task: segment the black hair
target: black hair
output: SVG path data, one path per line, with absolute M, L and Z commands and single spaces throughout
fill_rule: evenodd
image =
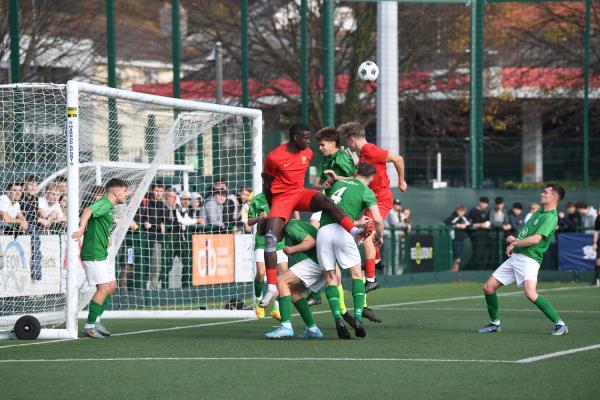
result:
M 484 203 L 489 204 L 489 198 L 487 196 L 483 196 L 479 198 L 479 202 L 480 202 Z
M 327 127 L 321 129 L 316 133 L 315 138 L 318 141 L 324 140 L 325 141 L 334 141 L 338 149 L 341 145 L 340 135 L 335 128 L 331 128 Z
M 112 178 L 105 184 L 105 188 L 107 192 L 114 188 L 127 188 L 128 186 L 127 182 L 118 178 Z
M 550 188 L 559 195 L 559 201 L 560 201 L 564 198 L 566 193 L 565 189 L 561 185 L 553 183 L 550 183 L 545 186 L 546 188 Z M 587 208 L 587 204 L 583 207 L 583 208 Z
M 305 125 L 301 123 L 294 123 L 289 129 L 289 138 L 293 140 L 294 135 L 298 135 L 305 132 L 311 132 L 310 128 L 309 128 Z

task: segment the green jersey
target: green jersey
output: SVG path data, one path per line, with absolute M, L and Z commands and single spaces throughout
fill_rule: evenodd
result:
M 291 220 L 286 226 L 284 232 L 286 245 L 293 246 L 302 242 L 307 236 L 312 236 L 316 241 L 317 233 L 317 229 L 313 226 L 305 222 L 297 220 Z M 316 251 L 316 246 L 305 252 L 300 252 L 292 255 L 289 259 L 288 265 L 291 266 L 300 262 L 308 258 L 312 260 L 318 265 L 318 261 Z
M 374 192 L 359 180 L 355 178 L 337 181 L 331 188 L 332 193 L 329 195 L 330 199 L 342 209 L 347 216 L 355 221 L 365 209 L 377 204 Z M 327 213 L 323 213 L 321 220 L 321 227 L 325 226 L 332 223 L 336 223 L 335 219 Z
M 517 236 L 517 239 L 522 239 L 537 234 L 542 235 L 542 240 L 537 244 L 526 247 L 515 247 L 513 252 L 525 255 L 535 260 L 541 264 L 544 254 L 552 242 L 558 221 L 557 211 L 555 210 L 544 211 L 541 209 L 531 216 L 530 218 L 520 230 Z
M 89 206 L 93 213 L 88 222 L 84 236 L 80 255 L 82 261 L 103 261 L 107 259 L 108 253 L 109 239 L 113 222 L 113 214 L 114 204 L 105 196 L 100 199 Z
M 349 177 L 353 176 L 356 168 L 351 156 L 343 150 L 339 150 L 332 155 L 323 158 L 317 174 L 321 179 L 321 184 L 325 182 L 328 177 L 324 172 L 326 170 L 333 170 L 337 176 L 345 177 Z M 331 188 L 325 190 L 325 194 L 329 196 L 331 192 Z
M 249 205 L 248 216 L 250 218 L 256 218 L 264 212 L 268 214 L 270 210 L 268 203 L 264 194 L 260 193 L 253 197 Z M 265 245 L 265 236 L 257 234 L 255 236 L 255 249 L 264 249 Z M 284 242 L 282 241 L 277 243 L 277 250 L 282 250 L 285 246 Z

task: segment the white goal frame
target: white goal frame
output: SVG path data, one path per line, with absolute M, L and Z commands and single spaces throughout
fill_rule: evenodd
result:
M 90 163 L 79 163 L 79 94 L 84 93 L 112 98 L 141 102 L 173 108 L 185 109 L 185 111 L 214 112 L 244 117 L 252 120 L 252 186 L 254 193 L 260 193 L 262 189 L 262 127 L 263 123 L 261 110 L 178 99 L 134 92 L 71 80 L 66 83 L 66 108 L 65 113 L 67 117 L 66 129 L 67 153 L 67 185 L 68 195 L 67 235 L 69 239 L 79 226 L 80 197 L 79 178 L 80 167 L 90 167 Z M 76 240 L 67 240 L 66 318 L 65 329 L 42 329 L 38 339 L 74 339 L 78 337 L 78 321 L 80 306 L 78 302 L 78 279 L 79 247 Z M 160 311 L 143 310 L 137 311 L 108 311 L 103 314 L 103 318 L 251 318 L 256 318 L 254 310 L 202 310 Z M 14 84 L 2 86 L 15 88 L 24 87 L 34 87 L 38 84 Z M 0 339 L 7 338 L 6 332 L 0 332 Z M 140 164 L 141 168 L 148 167 L 147 164 Z

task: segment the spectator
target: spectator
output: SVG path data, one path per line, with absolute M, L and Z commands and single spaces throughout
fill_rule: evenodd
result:
M 222 230 L 225 228 L 224 221 L 224 210 L 227 199 L 227 191 L 220 189 L 216 189 L 206 201 L 200 215 L 205 224 L 213 229 Z
M 126 295 L 128 288 L 134 286 L 133 276 L 136 262 L 135 245 L 135 239 L 133 235 L 139 228 L 139 209 L 131 222 L 128 230 L 124 238 L 121 246 L 119 250 L 118 260 L 120 261 L 121 269 L 119 275 L 119 290 L 121 295 Z M 137 262 L 141 262 L 140 257 Z
M 194 210 L 191 205 L 192 201 L 192 194 L 187 191 L 183 191 L 180 195 L 180 206 L 177 211 L 177 218 L 182 227 L 182 231 L 186 231 L 189 226 L 203 225 L 203 222 L 201 218 L 196 218 Z
M 582 221 L 582 225 L 586 233 L 591 233 L 593 229 L 596 218 L 598 214 L 596 209 L 592 206 L 590 206 L 584 201 L 579 201 L 574 205 L 581 216 Z
M 411 215 L 411 209 L 409 208 L 404 208 L 404 209 L 401 214 L 402 218 L 401 223 L 404 223 L 406 232 L 410 232 L 412 228 Z
M 191 208 L 192 212 L 191 216 L 196 219 L 200 219 L 200 216 L 201 210 L 203 206 L 203 200 L 202 196 L 198 193 L 197 192 L 193 192 L 192 194 L 191 192 Z
M 175 257 L 179 257 L 182 264 L 182 273 L 181 282 L 183 287 L 190 287 L 192 278 L 190 266 L 191 262 L 191 256 L 190 239 L 183 228 L 184 227 L 179 221 L 178 215 L 181 215 L 181 209 L 177 202 L 177 193 L 173 187 L 166 191 L 165 198 L 164 230 L 165 232 L 163 252 L 163 257 L 165 264 L 161 271 L 161 275 L 159 279 L 165 289 L 169 287 L 168 280 L 169 274 L 173 267 L 173 262 Z M 186 197 L 192 198 L 187 192 Z
M 458 272 L 460 264 L 464 251 L 464 242 L 467 237 L 466 229 L 472 224 L 465 215 L 466 210 L 463 204 L 459 204 L 451 216 L 447 218 L 444 222 L 446 225 L 450 225 L 453 229 L 451 234 L 453 239 L 452 246 L 454 258 L 452 268 L 452 272 Z
M 244 228 L 244 233 L 252 233 L 251 227 L 247 226 L 248 216 L 249 204 L 251 197 L 252 193 L 250 189 L 246 187 L 242 187 L 238 192 L 238 198 L 240 206 L 239 216 L 239 220 L 240 226 Z
M 467 217 L 471 223 L 470 239 L 471 239 L 473 250 L 473 254 L 469 263 L 464 269 L 487 269 L 491 267 L 489 230 L 491 226 L 489 208 L 488 210 L 489 201 L 488 197 L 482 196 L 484 197 L 480 197 L 478 205 L 469 211 Z
M 57 189 L 59 197 L 67 194 L 67 179 L 66 177 L 61 175 L 61 176 L 56 177 L 54 181 L 57 185 Z
M 560 230 L 566 232 L 574 232 L 578 230 L 582 225 L 582 221 L 581 214 L 576 210 L 575 203 L 571 202 L 567 202 L 565 206 L 566 210 L 566 214 L 562 211 L 558 213 L 559 219 L 558 225 Z
M 524 222 L 526 223 L 529 219 L 534 214 L 540 209 L 540 205 L 539 204 L 534 202 L 535 203 L 531 203 L 529 208 L 529 212 L 525 217 Z
M 510 225 L 510 235 L 516 236 L 524 224 L 524 217 L 522 213 L 523 205 L 519 202 L 515 202 L 512 207 L 512 208 L 508 213 L 508 217 Z
M 600 215 L 598 215 L 595 220 L 594 226 L 593 237 L 593 248 L 596 253 L 596 259 L 594 273 L 594 277 L 592 281 L 592 285 L 600 286 L 600 253 L 599 249 L 600 239 Z
M 400 199 L 397 198 L 393 200 L 393 204 L 391 212 L 387 215 L 384 221 L 384 227 L 387 229 L 393 229 L 405 231 L 407 228 L 406 221 L 406 217 L 404 213 Z
M 31 236 L 31 247 L 32 259 L 31 280 L 41 280 L 42 276 L 41 259 L 40 223 L 44 223 L 47 221 L 42 219 L 40 215 L 38 194 L 39 178 L 35 175 L 29 175 L 25 177 L 25 191 L 21 200 L 21 208 L 28 225 L 28 232 Z
M 4 229 L 4 234 L 17 234 L 20 230 L 25 232 L 28 228 L 28 224 L 22 212 L 19 201 L 22 196 L 22 183 L 9 183 L 7 187 L 7 194 L 0 196 L 0 213 L 1 221 L 5 224 Z
M 492 228 L 498 229 L 506 232 L 511 229 L 510 220 L 509 222 L 508 214 L 505 210 L 505 205 L 503 197 L 495 197 L 495 203 L 494 210 L 490 214 L 490 220 Z
M 163 201 L 165 188 L 161 181 L 156 181 L 151 188 L 151 197 L 147 202 L 146 207 L 141 216 L 141 222 L 147 233 L 148 252 L 145 257 L 150 257 L 142 263 L 149 266 L 149 274 L 147 288 L 151 290 L 160 289 L 159 276 L 162 266 L 161 258 L 162 252 L 162 236 L 164 232 L 164 224 L 165 206 Z
M 49 184 L 46 190 L 45 197 L 39 197 L 39 207 L 40 215 L 45 221 L 44 227 L 56 233 L 64 230 L 66 222 L 66 217 L 63 212 L 59 200 L 59 185 L 53 182 Z
M 93 186 L 91 191 L 85 195 L 84 200 L 82 200 L 81 208 L 82 210 L 86 208 L 90 205 L 104 196 L 105 192 L 105 188 L 102 186 Z

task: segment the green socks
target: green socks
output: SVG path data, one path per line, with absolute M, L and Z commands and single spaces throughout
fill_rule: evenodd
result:
M 500 318 L 499 317 L 499 306 L 498 297 L 496 293 L 494 293 L 490 295 L 485 294 L 485 298 L 487 305 L 488 313 L 490 317 L 490 320 L 494 323 L 499 322 Z
M 333 316 L 335 320 L 342 320 L 342 314 L 340 309 L 339 300 L 339 292 L 337 286 L 333 285 L 328 285 L 325 290 L 326 296 L 330 306 Z
M 362 320 L 362 315 L 365 302 L 365 285 L 363 281 L 359 279 L 354 279 L 352 287 L 352 294 L 354 302 L 354 318 L 358 320 Z
M 254 287 L 255 297 L 257 298 L 261 297 L 262 294 L 264 289 L 265 284 L 264 280 L 260 280 L 262 281 L 254 281 Z
M 292 301 L 291 294 L 287 296 L 279 297 L 279 309 L 281 316 L 281 322 L 284 323 L 291 323 L 292 319 Z
M 310 294 L 310 296 L 316 299 L 320 299 L 321 297 L 321 290 L 316 291 L 312 291 L 311 289 Z
M 557 324 L 562 321 L 558 314 L 555 310 L 549 301 L 543 296 L 540 294 L 534 303 L 553 323 Z
M 294 305 L 300 314 L 301 318 L 305 323 L 308 328 L 310 328 L 317 325 L 314 318 L 306 299 L 304 298 L 299 299 Z M 283 314 L 282 319 L 283 321 Z
M 88 324 L 92 325 L 96 323 L 97 318 L 101 315 L 103 310 L 102 305 L 99 304 L 93 301 L 91 301 L 88 308 L 89 310 L 87 321 L 87 325 Z

